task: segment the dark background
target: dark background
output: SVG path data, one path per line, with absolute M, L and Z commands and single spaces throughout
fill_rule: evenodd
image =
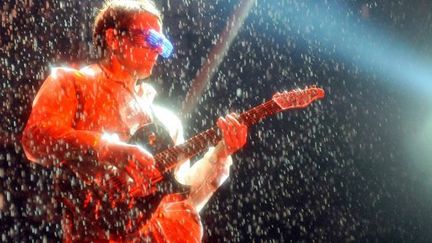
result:
M 189 114 L 179 114 L 183 119 L 187 138 L 208 127 L 219 117 L 231 111 L 240 112 L 269 98 L 278 91 L 316 84 L 326 90 L 326 98 L 303 110 L 289 111 L 271 118 L 250 129 L 249 141 L 245 148 L 235 155 L 230 178 L 208 203 L 202 214 L 206 242 L 295 241 L 339 242 L 343 241 L 376 242 L 430 242 L 432 238 L 432 160 L 429 156 L 432 124 L 431 100 L 426 89 L 412 89 L 408 87 L 427 87 L 431 83 L 417 84 L 415 78 L 401 82 L 383 74 L 385 60 L 377 59 L 373 54 L 380 50 L 391 54 L 391 44 L 375 41 L 376 33 L 403 43 L 425 60 L 430 60 L 431 53 L 432 2 L 424 0 L 380 1 L 312 1 L 289 0 L 285 1 L 257 1 L 196 108 Z M 95 10 L 101 6 L 101 1 L 58 0 L 34 1 L 1 1 L 0 52 L 1 83 L 0 102 L 1 119 L 0 190 L 0 237 L 1 241 L 60 240 L 61 232 L 55 214 L 49 206 L 50 171 L 27 163 L 18 138 L 30 113 L 33 97 L 52 66 L 66 65 L 81 66 L 94 62 L 95 57 L 91 42 L 91 25 Z M 157 2 L 163 13 L 165 32 L 175 45 L 174 58 L 159 61 L 151 81 L 159 91 L 158 101 L 175 111 L 179 110 L 195 76 L 239 1 L 235 0 L 205 1 L 170 1 Z M 369 40 L 368 47 L 354 56 L 351 51 L 359 46 L 355 40 Z M 393 66 L 395 74 L 409 68 L 402 64 Z M 317 21 L 311 21 L 320 14 L 329 16 Z

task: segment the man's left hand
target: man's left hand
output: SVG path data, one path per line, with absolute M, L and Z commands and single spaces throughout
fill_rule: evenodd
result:
M 228 156 L 232 154 L 237 151 L 244 146 L 247 140 L 247 125 L 240 123 L 236 118 L 236 113 L 231 113 L 224 118 L 220 117 L 217 122 L 217 125 L 222 132 L 223 137 L 224 149 L 224 156 Z

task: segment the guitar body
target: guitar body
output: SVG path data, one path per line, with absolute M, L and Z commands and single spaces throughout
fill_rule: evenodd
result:
M 167 130 L 162 123 L 158 119 L 154 119 L 154 121 L 138 129 L 133 136 L 129 139 L 128 143 L 131 144 L 140 146 L 154 155 L 166 150 L 171 147 L 174 147 L 175 145 L 172 139 Z M 182 184 L 175 179 L 173 171 L 166 171 L 163 175 L 163 179 L 154 185 L 154 194 L 161 194 L 165 195 L 173 193 L 185 193 L 183 194 L 189 193 L 190 187 Z
M 172 171 L 164 173 L 163 179 L 153 184 L 149 194 L 143 197 L 132 197 L 120 189 L 117 193 L 107 193 L 99 189 L 97 185 L 86 183 L 69 169 L 65 167 L 61 167 L 56 172 L 56 184 L 59 190 L 57 197 L 75 217 L 83 220 L 84 224 L 96 224 L 96 226 L 117 235 L 124 235 L 135 231 L 149 220 L 164 196 L 169 194 L 176 193 L 182 194 L 186 196 L 190 191 L 190 187 L 177 182 Z M 137 130 L 127 143 L 141 146 L 154 155 L 174 145 L 173 141 L 164 127 L 157 120 Z M 87 163 L 98 163 L 95 161 L 90 161 Z

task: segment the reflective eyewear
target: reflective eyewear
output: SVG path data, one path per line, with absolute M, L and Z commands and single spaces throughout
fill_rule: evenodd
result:
M 167 58 L 172 54 L 173 50 L 173 46 L 171 42 L 162 34 L 153 29 L 143 30 L 138 30 L 134 29 L 136 30 L 129 30 L 132 35 L 133 42 L 138 45 L 144 47 L 149 47 L 156 50 L 162 57 Z

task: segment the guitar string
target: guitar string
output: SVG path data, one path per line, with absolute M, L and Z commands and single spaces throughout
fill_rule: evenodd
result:
M 261 113 L 265 112 L 270 111 L 271 113 L 277 110 L 278 107 L 273 106 L 276 104 L 272 101 L 268 101 L 263 104 L 256 107 L 246 112 L 249 113 L 255 113 L 253 112 Z M 212 127 L 203 133 L 195 136 L 190 139 L 190 142 L 192 146 L 194 140 L 198 140 L 198 142 L 208 141 L 209 139 L 212 140 L 216 134 L 213 133 L 217 132 L 215 130 L 216 127 Z M 168 167 L 172 166 L 175 161 L 175 158 L 167 156 L 167 158 L 166 159 L 161 161 L 164 165 L 164 166 Z M 174 147 L 167 149 L 166 152 L 170 155 L 172 155 L 172 150 L 180 148 L 178 146 L 174 146 Z M 199 146 L 198 150 L 205 148 L 207 146 Z M 187 145 L 183 150 L 188 150 L 188 149 Z M 244 116 L 243 118 L 248 118 L 248 116 Z M 258 118 L 254 123 L 258 121 L 260 119 Z M 189 158 L 190 154 L 186 152 Z M 208 136 L 210 136 L 210 138 L 204 138 Z M 178 153 L 174 153 L 175 157 Z M 165 154 L 165 151 L 161 152 Z M 190 151 L 193 152 L 195 151 Z
M 187 140 L 185 144 L 190 144 L 189 148 L 187 145 L 184 149 L 178 146 L 171 147 L 166 151 L 169 155 L 173 153 L 178 156 L 177 149 L 183 150 L 178 152 L 184 152 L 189 157 L 198 152 L 202 149 L 206 147 L 205 143 L 202 142 L 201 138 L 205 139 L 205 141 L 212 140 L 217 136 L 216 131 L 217 127 L 212 127 L 204 132 L 193 137 Z M 272 114 L 282 109 L 272 99 L 262 104 L 247 111 L 240 117 L 251 125 L 259 121 L 263 116 Z M 174 165 L 176 161 L 175 158 L 167 156 L 166 159 L 161 161 L 165 167 L 170 167 Z M 190 149 L 190 146 L 194 146 L 193 145 L 198 142 L 199 148 Z

